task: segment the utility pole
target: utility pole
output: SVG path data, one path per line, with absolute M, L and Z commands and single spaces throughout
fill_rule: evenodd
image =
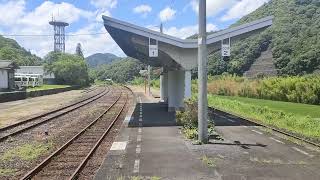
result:
M 151 96 L 151 67 L 152 66 L 148 65 L 148 95 Z
M 199 25 L 198 46 L 198 140 L 202 143 L 207 143 L 208 141 L 208 130 L 207 125 L 208 127 L 207 117 L 208 113 L 207 90 L 207 48 L 206 41 L 207 37 L 206 32 L 206 0 L 199 0 L 199 11 L 198 20 Z

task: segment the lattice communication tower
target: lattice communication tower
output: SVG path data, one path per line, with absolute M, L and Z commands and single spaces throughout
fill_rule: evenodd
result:
M 65 52 L 65 27 L 69 26 L 69 24 L 65 22 L 57 21 L 53 20 L 48 23 L 54 27 L 54 51 L 57 52 Z

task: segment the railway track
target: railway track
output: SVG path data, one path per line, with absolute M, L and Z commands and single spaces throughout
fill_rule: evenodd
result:
M 34 117 L 28 119 L 20 122 L 0 129 L 0 142 L 4 141 L 10 137 L 17 135 L 25 131 L 33 128 L 66 114 L 86 105 L 102 97 L 106 94 L 109 93 L 110 89 L 108 88 L 104 88 L 104 90 L 94 95 L 77 102 L 71 104 L 54 110 Z
M 108 134 L 124 110 L 126 105 L 128 101 L 128 94 L 123 90 L 117 94 L 119 94 L 115 101 L 102 113 L 82 130 L 44 160 L 33 169 L 24 176 L 21 180 L 34 179 L 76 179 L 90 158 Z
M 241 118 L 243 120 L 254 124 L 265 128 L 270 129 L 275 132 L 282 134 L 286 136 L 291 137 L 298 140 L 302 141 L 306 143 L 320 148 L 320 144 L 317 143 L 299 136 L 293 134 L 276 128 L 269 126 L 259 122 L 258 120 L 250 119 L 235 113 L 229 112 L 216 108 L 209 107 L 211 108 L 208 108 L 214 110 L 215 115 L 218 112 L 224 114 L 232 115 Z

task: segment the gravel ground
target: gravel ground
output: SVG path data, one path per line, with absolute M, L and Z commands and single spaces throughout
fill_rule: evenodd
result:
M 101 88 L 92 87 L 93 91 L 83 90 L 74 90 L 66 92 L 50 95 L 32 98 L 30 98 L 23 100 L 8 102 L 4 103 L 0 103 L 0 127 L 2 127 L 19 122 L 30 117 L 33 117 L 40 114 L 50 111 L 59 107 L 67 105 L 75 102 L 98 93 Z
M 134 96 L 130 92 L 128 102 L 123 112 L 120 116 L 118 121 L 117 121 L 112 129 L 108 135 L 106 136 L 101 144 L 87 163 L 85 167 L 80 174 L 79 179 L 80 180 L 89 180 L 94 179 L 94 177 L 100 166 L 103 162 L 115 138 L 118 134 L 129 108 L 133 105 L 134 101 Z
M 90 122 L 100 114 L 115 98 L 111 92 L 106 95 L 98 100 L 72 112 L 58 118 L 46 124 L 33 129 L 22 134 L 9 139 L 1 144 L 0 151 L 0 158 L 2 160 L 4 153 L 9 151 L 18 147 L 20 147 L 26 144 L 30 144 L 35 143 L 44 145 L 48 149 L 42 153 L 39 157 L 32 160 L 21 160 L 21 158 L 13 158 L 5 161 L 1 160 L 0 162 L 0 179 L 17 179 L 24 174 L 38 163 L 40 162 L 69 139 L 77 133 L 79 129 L 83 128 Z M 5 170 L 10 170 L 15 173 L 10 173 L 5 177 L 1 172 Z M 47 128 L 49 134 L 45 136 L 44 132 Z

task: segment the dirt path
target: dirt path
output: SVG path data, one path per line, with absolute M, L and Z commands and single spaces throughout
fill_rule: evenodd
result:
M 96 90 L 87 93 L 83 90 L 74 90 L 70 91 L 56 94 L 38 97 L 22 100 L 3 103 L 0 103 L 0 128 L 20 121 L 29 117 L 44 113 L 50 110 L 55 109 L 64 105 L 66 105 L 76 101 L 82 98 L 88 97 L 93 94 L 98 92 Z

